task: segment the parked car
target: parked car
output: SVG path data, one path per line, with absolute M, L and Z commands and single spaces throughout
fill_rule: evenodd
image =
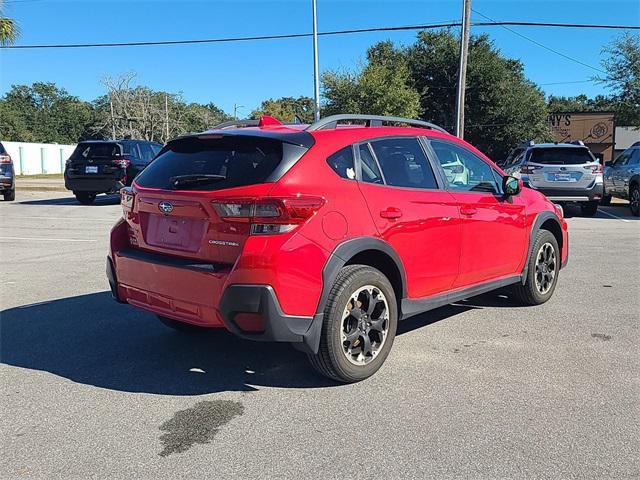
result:
M 124 186 L 131 185 L 133 178 L 149 164 L 163 146 L 154 142 L 139 140 L 117 140 L 113 141 L 88 141 L 80 142 L 66 163 L 64 175 L 66 188 L 72 191 L 81 204 L 91 204 L 99 193 L 114 193 Z
M 177 329 L 191 327 L 223 327 L 244 338 L 263 341 L 289 342 L 307 354 L 312 365 L 323 375 L 347 383 L 367 378 L 381 367 L 393 344 L 398 321 L 458 300 L 508 286 L 523 305 L 539 305 L 551 298 L 568 251 L 567 227 L 561 208 L 514 177 L 507 176 L 481 152 L 431 123 L 401 118 L 358 115 L 336 115 L 309 125 L 283 125 L 268 116 L 248 128 L 217 129 L 171 141 L 122 194 L 123 216 L 111 230 L 107 274 L 114 299 L 157 314 L 162 322 Z M 465 182 L 450 182 L 444 168 L 455 155 L 469 172 Z M 337 125 L 360 121 L 365 125 Z
M 580 141 L 571 143 L 548 143 L 536 144 L 532 142 L 508 163 L 503 166 L 505 173 L 512 175 L 523 180 L 524 185 L 541 192 L 554 202 L 559 203 L 565 203 L 574 202 L 579 204 L 583 214 L 590 216 L 595 215 L 600 201 L 603 195 L 603 168 L 601 164 L 584 144 Z
M 0 192 L 3 196 L 3 201 L 11 201 L 15 200 L 15 173 L 12 159 L 2 144 L 0 142 Z
M 606 165 L 604 174 L 605 192 L 602 203 L 608 205 L 613 197 L 629 200 L 630 210 L 634 216 L 640 216 L 640 142 L 638 142 L 623 152 L 612 162 Z

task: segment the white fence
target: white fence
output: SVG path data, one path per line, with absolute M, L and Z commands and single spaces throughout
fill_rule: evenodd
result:
M 12 158 L 16 174 L 21 175 L 49 174 L 60 173 L 64 172 L 64 166 L 66 161 L 75 149 L 76 145 L 69 145 L 17 142 L 2 141 L 4 147 Z

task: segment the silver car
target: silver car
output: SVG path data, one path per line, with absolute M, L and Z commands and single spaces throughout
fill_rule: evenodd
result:
M 591 216 L 596 214 L 599 202 L 603 195 L 603 169 L 600 163 L 582 142 L 566 143 L 548 143 L 536 144 L 530 141 L 528 146 L 503 167 L 506 173 L 522 179 L 526 187 L 538 190 L 547 196 L 551 200 L 557 203 L 576 202 L 580 204 L 583 214 Z
M 602 203 L 608 205 L 612 197 L 622 198 L 629 200 L 632 214 L 636 216 L 640 216 L 640 142 L 638 142 L 624 151 L 612 162 L 608 162 L 605 168 L 604 178 L 605 184 L 605 193 Z

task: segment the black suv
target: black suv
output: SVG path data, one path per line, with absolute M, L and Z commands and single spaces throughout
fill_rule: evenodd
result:
M 134 177 L 149 164 L 161 149 L 162 145 L 154 142 L 139 140 L 115 140 L 111 141 L 86 141 L 79 143 L 73 153 L 67 161 L 64 174 L 66 188 L 72 191 L 81 204 L 91 204 L 98 193 L 115 193 L 122 187 L 130 185 Z
M 0 142 L 0 193 L 2 194 L 5 201 L 11 201 L 15 200 L 15 176 L 14 167 L 10 156 L 2 144 Z

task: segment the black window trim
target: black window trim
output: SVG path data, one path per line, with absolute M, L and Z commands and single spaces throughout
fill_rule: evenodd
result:
M 357 181 L 358 176 L 357 172 L 356 161 L 356 157 L 353 144 L 351 144 L 340 148 L 328 155 L 325 159 L 325 164 L 334 174 L 339 179 L 351 182 Z M 353 165 L 354 170 L 356 177 L 352 179 L 343 177 L 334 170 L 328 162 L 329 158 L 341 151 L 346 149 L 350 147 L 352 151 Z
M 495 178 L 495 174 L 500 175 L 491 164 L 486 162 L 483 158 L 479 156 L 464 146 L 443 138 L 437 138 L 423 137 L 425 142 L 428 146 L 430 151 L 432 151 L 434 156 L 437 160 L 437 166 L 439 175 L 444 179 L 444 190 L 452 193 L 456 193 L 488 195 L 492 195 L 495 197 L 500 198 L 504 196 L 502 192 L 501 182 L 497 182 Z M 441 163 L 431 144 L 432 141 L 436 141 L 441 142 L 458 147 L 466 151 L 486 164 L 494 174 L 494 179 L 497 185 L 497 192 L 479 191 L 463 191 L 451 188 L 449 184 L 446 180 L 446 176 Z
M 393 136 L 383 136 L 371 138 L 353 144 L 354 152 L 357 156 L 355 158 L 356 164 L 356 178 L 358 182 L 365 183 L 369 185 L 380 186 L 389 188 L 404 189 L 433 192 L 444 191 L 445 184 L 440 176 L 440 172 L 434 166 L 434 162 L 429 150 L 425 145 L 423 140 L 424 136 L 412 135 L 395 135 Z M 372 146 L 371 143 L 376 141 L 392 139 L 408 139 L 416 139 L 426 158 L 428 163 L 431 167 L 437 186 L 436 188 L 413 187 L 403 186 L 389 185 L 386 181 L 383 170 Z M 378 184 L 363 181 L 362 177 L 360 152 L 359 149 L 361 145 L 366 145 L 380 172 L 384 183 Z

